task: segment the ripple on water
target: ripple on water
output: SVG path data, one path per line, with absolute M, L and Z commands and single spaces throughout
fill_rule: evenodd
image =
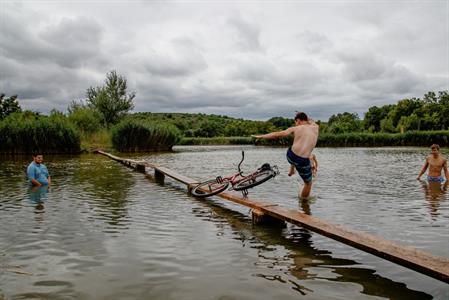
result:
M 299 227 L 274 228 L 252 225 L 248 209 L 226 202 L 216 197 L 204 200 L 188 197 L 183 186 L 169 179 L 163 186 L 102 156 L 83 155 L 63 158 L 46 157 L 47 164 L 54 177 L 54 185 L 39 209 L 30 200 L 22 172 L 15 161 L 0 164 L 1 193 L 0 212 L 2 223 L 0 230 L 0 289 L 8 298 L 89 299 L 200 299 L 295 299 L 304 295 L 309 299 L 344 299 L 381 298 L 409 299 L 448 298 L 445 285 Z M 422 151 L 418 149 L 403 152 L 385 149 L 316 149 L 320 170 L 312 192 L 317 196 L 314 201 L 299 201 L 297 195 L 301 180 L 286 176 L 288 165 L 285 160 L 285 149 L 244 147 L 179 147 L 174 153 L 146 154 L 145 158 L 193 178 L 204 179 L 234 172 L 240 159 L 241 148 L 246 150 L 244 172 L 256 168 L 266 161 L 280 167 L 281 175 L 250 191 L 250 198 L 278 203 L 351 228 L 365 231 L 448 257 L 447 238 L 449 207 L 446 194 L 431 195 L 414 177 L 421 166 Z M 32 275 L 23 275 L 5 270 L 10 268 Z

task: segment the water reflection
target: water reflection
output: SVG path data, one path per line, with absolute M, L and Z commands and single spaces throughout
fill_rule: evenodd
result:
M 253 226 L 251 222 L 244 214 L 224 208 L 217 203 L 195 199 L 204 206 L 211 209 L 214 217 L 208 220 L 214 222 L 219 229 L 225 224 L 231 227 L 244 247 L 248 245 L 252 248 L 257 249 L 260 261 L 258 265 L 266 268 L 266 272 L 254 274 L 254 276 L 289 285 L 294 290 L 304 296 L 315 292 L 310 280 L 325 280 L 344 283 L 357 283 L 363 287 L 360 292 L 367 295 L 383 297 L 390 299 L 433 299 L 431 295 L 423 292 L 410 289 L 404 283 L 395 281 L 376 274 L 376 270 L 360 267 L 358 262 L 348 259 L 333 257 L 332 252 L 315 248 L 312 240 L 310 231 L 296 226 L 283 227 Z M 193 213 L 199 217 L 204 218 L 204 214 Z M 278 250 L 286 248 L 283 252 Z M 348 294 L 350 299 L 350 290 Z
M 95 211 L 111 225 L 116 226 L 121 224 L 122 220 L 127 218 L 128 214 L 127 207 L 127 202 L 128 194 L 134 183 L 129 173 L 131 171 L 119 164 L 113 161 L 104 161 L 95 157 L 90 160 L 81 161 L 84 165 L 74 170 L 73 177 L 73 185 L 78 188 L 78 193 L 87 193 L 87 198 L 91 199 L 88 204 L 96 207 Z
M 446 180 L 444 183 L 436 182 L 428 182 L 421 179 L 421 183 L 425 196 L 425 198 L 428 203 L 429 211 L 431 216 L 434 221 L 440 213 L 438 210 L 442 201 L 444 201 L 447 190 L 449 185 L 449 181 Z
M 304 199 L 300 198 L 299 201 L 299 206 L 304 213 L 308 215 L 311 215 L 311 212 L 310 203 L 313 201 L 309 199 Z
M 31 204 L 35 205 L 36 211 L 43 211 L 44 209 L 44 202 L 48 199 L 47 194 L 51 188 L 47 185 L 43 185 L 45 186 L 34 186 L 29 188 L 28 193 L 29 199 L 31 203 Z

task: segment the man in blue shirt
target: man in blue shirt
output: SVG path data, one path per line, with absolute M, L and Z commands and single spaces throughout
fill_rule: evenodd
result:
M 42 164 L 43 159 L 43 155 L 39 153 L 35 153 L 34 155 L 33 153 L 33 162 L 30 163 L 27 169 L 27 175 L 30 182 L 33 186 L 51 185 L 51 178 L 49 174 L 48 170 L 44 164 Z

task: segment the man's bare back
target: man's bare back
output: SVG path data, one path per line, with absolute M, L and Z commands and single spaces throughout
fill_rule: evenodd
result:
M 307 158 L 311 155 L 312 151 L 316 145 L 318 137 L 319 128 L 317 124 L 310 120 L 310 124 L 300 125 L 295 126 L 290 128 L 294 136 L 294 140 L 291 148 L 294 153 L 299 156 Z
M 275 139 L 289 136 L 293 134 L 294 138 L 292 147 L 287 150 L 287 159 L 290 164 L 294 164 L 297 170 L 299 175 L 304 181 L 304 186 L 299 197 L 304 199 L 309 196 L 312 186 L 312 180 L 313 176 L 311 163 L 309 158 L 317 142 L 319 131 L 319 126 L 303 112 L 297 112 L 295 119 L 295 126 L 294 126 L 282 131 L 273 132 L 266 134 L 252 136 L 258 139 Z

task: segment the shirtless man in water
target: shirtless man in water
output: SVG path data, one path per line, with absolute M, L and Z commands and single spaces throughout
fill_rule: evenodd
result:
M 447 158 L 440 153 L 439 149 L 439 145 L 433 144 L 431 147 L 431 154 L 427 156 L 425 163 L 422 168 L 416 180 L 420 180 L 421 177 L 425 172 L 428 169 L 427 181 L 430 182 L 440 182 L 440 183 L 444 181 L 443 177 L 441 176 L 441 172 L 443 169 L 445 176 L 447 182 L 449 179 L 448 165 Z
M 304 186 L 300 195 L 301 200 L 307 198 L 310 194 L 312 186 L 312 171 L 311 162 L 309 158 L 317 142 L 319 130 L 319 126 L 303 112 L 298 112 L 295 117 L 295 126 L 294 126 L 282 131 L 274 132 L 262 135 L 255 135 L 255 139 L 275 139 L 288 136 L 293 134 L 294 140 L 292 145 L 287 152 L 287 159 L 289 163 L 295 166 L 300 176 L 304 182 Z

